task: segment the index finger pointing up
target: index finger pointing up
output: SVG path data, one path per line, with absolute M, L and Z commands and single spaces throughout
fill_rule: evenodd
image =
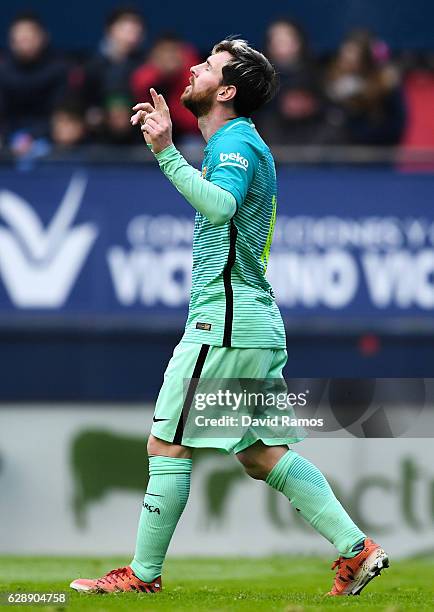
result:
M 151 96 L 156 110 L 161 110 L 161 102 L 157 93 L 155 89 L 151 87 L 150 92 Z

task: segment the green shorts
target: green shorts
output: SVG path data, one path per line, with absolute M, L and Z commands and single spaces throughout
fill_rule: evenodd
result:
M 228 453 L 238 453 L 261 439 L 265 445 L 289 445 L 301 440 L 306 436 L 299 430 L 285 430 L 282 437 L 264 437 L 263 431 L 252 425 L 235 436 L 213 437 L 219 431 L 214 428 L 212 435 L 208 430 L 208 436 L 199 436 L 189 437 L 189 430 L 185 426 L 189 416 L 192 402 L 191 387 L 196 381 L 206 379 L 279 379 L 284 384 L 282 370 L 287 360 L 287 353 L 285 349 L 252 348 L 228 348 L 181 341 L 175 348 L 164 375 L 164 381 L 157 400 L 151 433 L 156 437 L 165 441 L 195 448 L 215 448 Z

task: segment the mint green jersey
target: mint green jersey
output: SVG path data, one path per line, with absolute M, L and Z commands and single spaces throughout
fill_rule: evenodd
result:
M 205 148 L 202 169 L 203 178 L 230 192 L 236 200 L 237 209 L 232 219 L 222 226 L 213 226 L 203 214 L 196 212 L 193 245 L 192 289 L 187 323 L 183 340 L 216 346 L 246 348 L 286 348 L 284 325 L 271 287 L 266 278 L 266 273 L 276 216 L 276 172 L 271 152 L 259 135 L 250 119 L 240 117 L 230 121 L 213 134 Z

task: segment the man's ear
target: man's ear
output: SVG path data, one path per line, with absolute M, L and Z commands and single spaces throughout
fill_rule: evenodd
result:
M 223 102 L 228 102 L 234 99 L 234 98 L 236 94 L 236 86 L 234 85 L 223 85 L 217 95 L 217 97 L 218 101 Z

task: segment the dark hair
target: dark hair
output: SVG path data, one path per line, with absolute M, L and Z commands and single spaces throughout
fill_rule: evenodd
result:
M 31 23 L 40 28 L 41 30 L 46 31 L 45 27 L 39 16 L 35 13 L 31 11 L 25 11 L 19 13 L 14 17 L 10 23 L 9 28 L 10 29 L 18 23 L 27 22 Z
M 53 114 L 56 113 L 64 113 L 68 115 L 73 117 L 78 120 L 84 120 L 84 108 L 82 102 L 76 97 L 67 97 L 62 100 L 57 104 L 53 110 Z
M 133 5 L 128 4 L 124 4 L 117 7 L 112 10 L 107 16 L 105 24 L 108 29 L 118 21 L 125 17 L 131 17 L 135 18 L 145 25 L 145 20 L 143 15 L 138 8 Z
M 277 90 L 277 75 L 273 66 L 263 54 L 249 46 L 246 40 L 227 38 L 215 45 L 211 53 L 214 54 L 225 51 L 229 52 L 234 57 L 222 67 L 223 84 L 236 86 L 236 93 L 233 103 L 235 113 L 239 116 L 244 116 L 248 117 L 255 111 L 272 99 Z
M 374 45 L 375 39 L 369 30 L 361 29 L 356 29 L 348 33 L 341 45 L 340 50 L 345 45 L 351 43 L 357 45 L 360 50 L 361 56 L 362 73 L 368 74 L 373 72 L 378 69 L 378 67 L 374 53 Z
M 161 43 L 167 43 L 165 42 L 176 43 L 180 43 L 184 42 L 180 35 L 173 31 L 168 30 L 157 35 L 154 39 L 153 46 L 155 46 Z

